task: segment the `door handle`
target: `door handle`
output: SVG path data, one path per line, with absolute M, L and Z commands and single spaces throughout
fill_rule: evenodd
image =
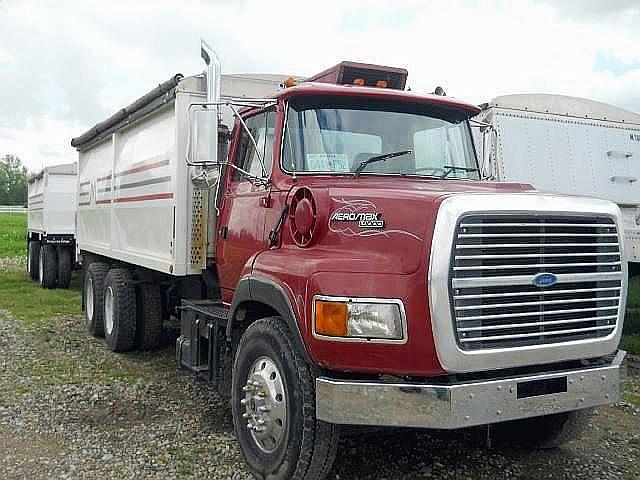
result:
M 228 227 L 226 226 L 222 226 L 224 227 L 221 227 L 219 232 L 220 236 L 223 240 L 226 240 L 228 235 Z

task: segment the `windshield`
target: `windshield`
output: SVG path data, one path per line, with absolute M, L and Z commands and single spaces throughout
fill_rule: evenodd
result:
M 477 166 L 466 116 L 462 112 L 413 104 L 369 101 L 361 104 L 331 103 L 321 100 L 314 103 L 308 100 L 306 104 L 290 103 L 287 117 L 287 126 L 284 143 L 283 166 L 289 172 L 312 172 L 338 174 L 350 173 L 412 175 L 437 177 L 479 179 Z M 372 157 L 386 156 L 384 160 Z

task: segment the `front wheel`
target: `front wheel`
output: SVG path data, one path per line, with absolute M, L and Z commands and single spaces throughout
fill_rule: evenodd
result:
M 325 478 L 332 466 L 336 453 L 339 435 L 337 426 L 317 420 L 315 416 L 315 376 L 291 340 L 291 334 L 281 318 L 273 317 L 259 320 L 250 325 L 241 337 L 235 356 L 232 381 L 232 404 L 234 428 L 245 460 L 251 471 L 260 478 L 289 478 L 309 480 L 319 480 Z

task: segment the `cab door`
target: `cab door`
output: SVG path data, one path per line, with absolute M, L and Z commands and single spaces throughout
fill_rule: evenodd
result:
M 216 247 L 218 254 L 216 260 L 223 301 L 230 302 L 235 288 L 245 268 L 250 268 L 253 255 L 268 248 L 265 233 L 266 210 L 269 187 L 255 181 L 235 168 L 229 168 L 223 192 Z M 276 112 L 269 109 L 244 119 L 247 129 L 237 122 L 235 139 L 230 161 L 253 177 L 269 179 L 271 173 L 274 145 L 273 136 Z M 258 149 L 254 144 L 248 132 L 251 132 Z M 264 165 L 260 160 L 260 152 Z

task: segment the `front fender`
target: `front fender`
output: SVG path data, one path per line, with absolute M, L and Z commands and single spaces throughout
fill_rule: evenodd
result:
M 245 275 L 240 281 L 235 290 L 229 313 L 226 332 L 227 340 L 231 341 L 232 337 L 233 323 L 238 309 L 241 304 L 248 301 L 258 302 L 266 305 L 275 310 L 284 321 L 293 335 L 293 340 L 297 347 L 299 352 L 302 353 L 308 364 L 313 365 L 305 344 L 303 340 L 290 297 L 286 292 L 284 287 L 279 284 L 276 280 L 256 275 Z

